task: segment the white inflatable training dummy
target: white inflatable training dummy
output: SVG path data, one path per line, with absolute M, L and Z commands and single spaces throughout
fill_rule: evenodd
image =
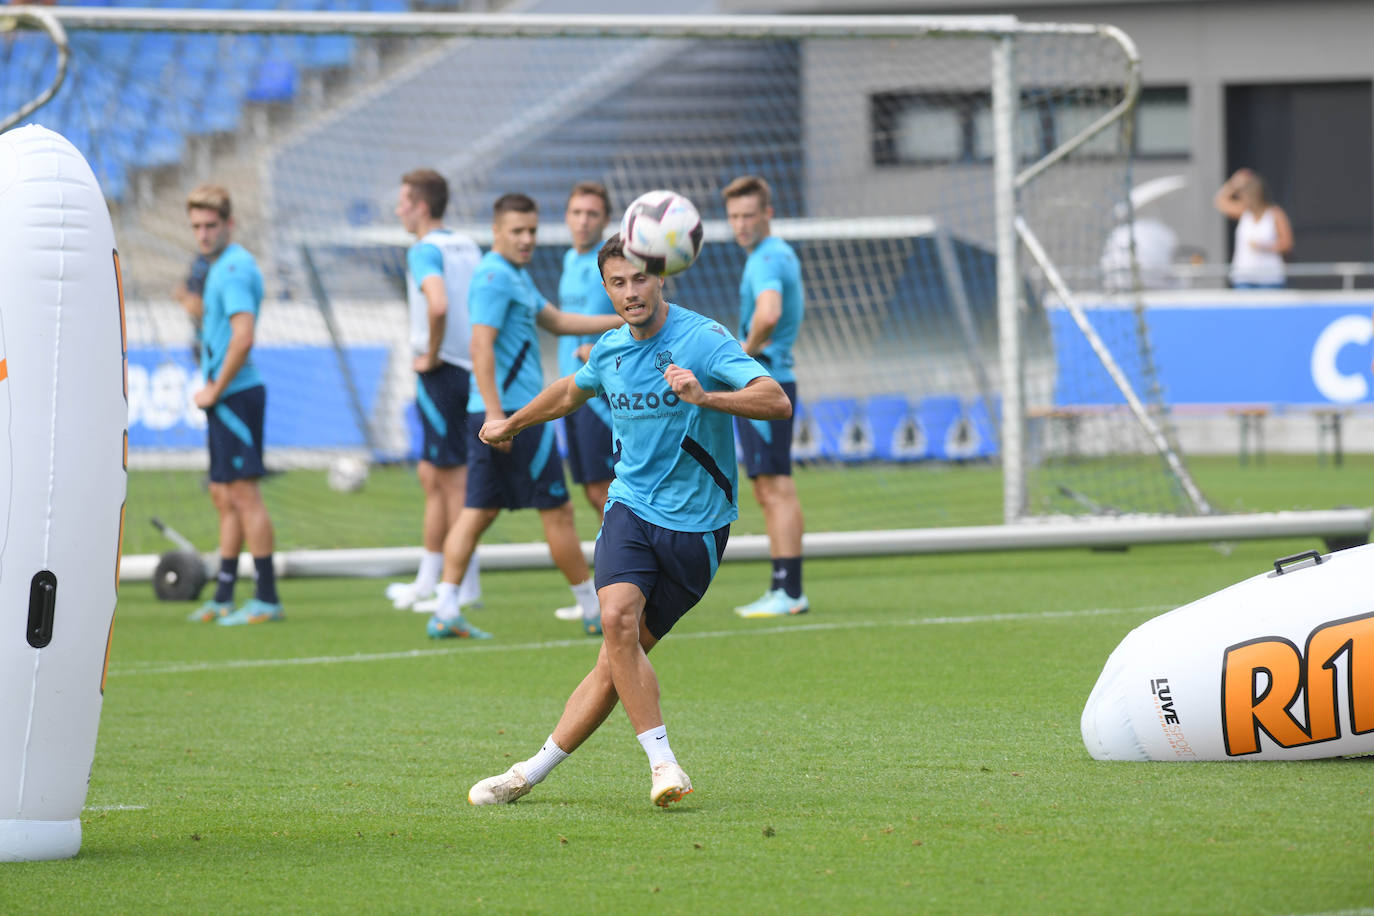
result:
M 80 824 L 95 747 L 116 597 L 127 458 L 123 307 L 111 219 L 95 177 L 80 153 L 64 137 L 36 125 L 0 133 L 0 512 L 0 807 L 0 863 L 75 856 L 80 846 Z
M 1149 621 L 1132 631 L 1110 656 L 1088 700 L 1081 719 L 1082 736 L 1090 755 L 1099 760 L 1288 760 L 1374 754 L 1374 544 L 1323 555 L 1313 551 L 1276 561 L 1273 569 Z

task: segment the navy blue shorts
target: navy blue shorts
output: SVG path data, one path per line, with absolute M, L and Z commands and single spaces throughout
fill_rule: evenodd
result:
M 701 600 L 714 576 L 728 539 L 729 525 L 707 532 L 679 532 L 644 521 L 624 504 L 613 502 L 607 505 L 602 527 L 594 545 L 595 586 L 598 590 L 613 583 L 628 582 L 639 588 L 646 598 L 645 624 L 656 639 L 662 639 L 682 616 Z
M 260 478 L 266 473 L 263 461 L 263 435 L 266 395 L 265 385 L 257 385 L 223 397 L 207 411 L 208 444 L 210 459 L 210 481 L 217 483 L 227 483 L 235 480 Z
M 747 476 L 751 479 L 761 475 L 791 476 L 791 450 L 793 431 L 793 419 L 767 421 L 746 419 L 736 417 L 736 427 Z M 796 382 L 781 382 L 781 386 L 795 410 L 796 402 Z
M 597 398 L 565 417 L 565 426 L 567 435 L 568 461 L 572 478 L 575 483 L 581 485 L 614 479 L 615 458 L 610 424 L 596 412 L 596 407 L 607 409 L 604 401 Z
M 417 376 L 416 404 L 423 432 L 421 459 L 441 468 L 458 467 L 467 464 L 468 446 L 466 422 L 470 380 L 468 371 L 456 365 L 442 363 L 435 369 Z
M 485 421 L 485 413 L 469 413 L 468 418 L 468 460 L 466 507 L 483 509 L 555 508 L 568 502 L 568 493 L 552 424 L 545 423 L 525 430 L 514 437 L 510 451 L 502 452 L 480 441 L 478 434 Z

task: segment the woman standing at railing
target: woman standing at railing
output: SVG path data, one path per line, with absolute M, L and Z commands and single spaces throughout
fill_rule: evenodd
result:
M 1232 286 L 1237 289 L 1282 288 L 1287 283 L 1284 256 L 1291 251 L 1293 244 L 1291 225 L 1284 210 L 1270 200 L 1266 184 L 1258 174 L 1247 168 L 1241 168 L 1234 173 L 1215 194 L 1214 204 L 1227 218 L 1237 221 L 1230 277 Z

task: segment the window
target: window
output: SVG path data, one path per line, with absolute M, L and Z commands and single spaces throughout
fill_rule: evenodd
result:
M 1142 157 L 1190 157 L 1191 151 L 1190 111 L 1187 87 L 1145 88 L 1137 105 L 1137 114 L 1135 152 Z
M 870 100 L 873 160 L 879 166 L 989 162 L 994 157 L 990 94 L 986 92 L 953 93 L 891 92 L 874 94 Z M 1023 90 L 1016 128 L 1016 143 L 1022 162 L 1037 159 L 1089 127 L 1118 104 L 1119 94 L 1108 90 L 1087 93 L 1077 89 L 1070 95 L 1047 89 Z M 1134 154 L 1144 157 L 1187 157 L 1191 152 L 1187 88 L 1180 87 L 1143 89 L 1137 108 Z M 1122 139 L 1120 125 L 1114 125 L 1090 139 L 1075 156 L 1117 156 Z

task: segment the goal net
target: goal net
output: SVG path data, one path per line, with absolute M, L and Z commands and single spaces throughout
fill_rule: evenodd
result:
M 576 181 L 602 181 L 618 208 L 647 189 L 670 187 L 692 198 L 708 222 L 699 263 L 668 283 L 668 298 L 737 328 L 743 254 L 725 227 L 721 188 L 739 174 L 760 174 L 774 187 L 774 232 L 794 245 L 803 264 L 807 311 L 795 352 L 800 398 L 793 455 L 810 531 L 997 524 L 1041 517 L 1198 513 L 1206 508 L 1172 442 L 1165 406 L 1153 381 L 1147 320 L 1132 295 L 1111 294 L 1121 321 L 1082 321 L 1081 301 L 1122 286 L 1103 273 L 1104 243 L 1127 215 L 1137 63 L 1129 41 L 1110 28 L 1024 25 L 1009 17 L 672 17 L 641 19 L 374 12 L 188 11 L 55 7 L 71 53 L 55 98 L 28 118 L 64 132 L 91 160 L 113 205 L 127 287 L 130 375 L 130 553 L 167 546 L 135 522 L 155 515 L 207 549 L 215 537 L 205 492 L 204 418 L 187 400 L 197 383 L 192 324 L 173 297 L 194 256 L 182 201 L 190 186 L 212 179 L 234 194 L 236 239 L 256 255 L 268 285 L 253 355 L 269 384 L 266 493 L 282 549 L 414 545 L 419 538 L 418 438 L 403 289 L 406 238 L 392 213 L 401 174 L 419 166 L 437 167 L 452 186 L 446 224 L 489 244 L 491 203 L 503 191 L 525 191 L 541 206 L 540 245 L 530 269 L 541 292 L 556 302 L 567 193 Z M 57 43 L 39 30 L 21 29 L 0 39 L 0 111 L 17 110 L 58 73 Z M 371 475 L 357 494 L 330 491 L 328 470 L 342 455 L 365 459 Z M 545 381 L 554 378 L 554 340 L 544 339 Z

